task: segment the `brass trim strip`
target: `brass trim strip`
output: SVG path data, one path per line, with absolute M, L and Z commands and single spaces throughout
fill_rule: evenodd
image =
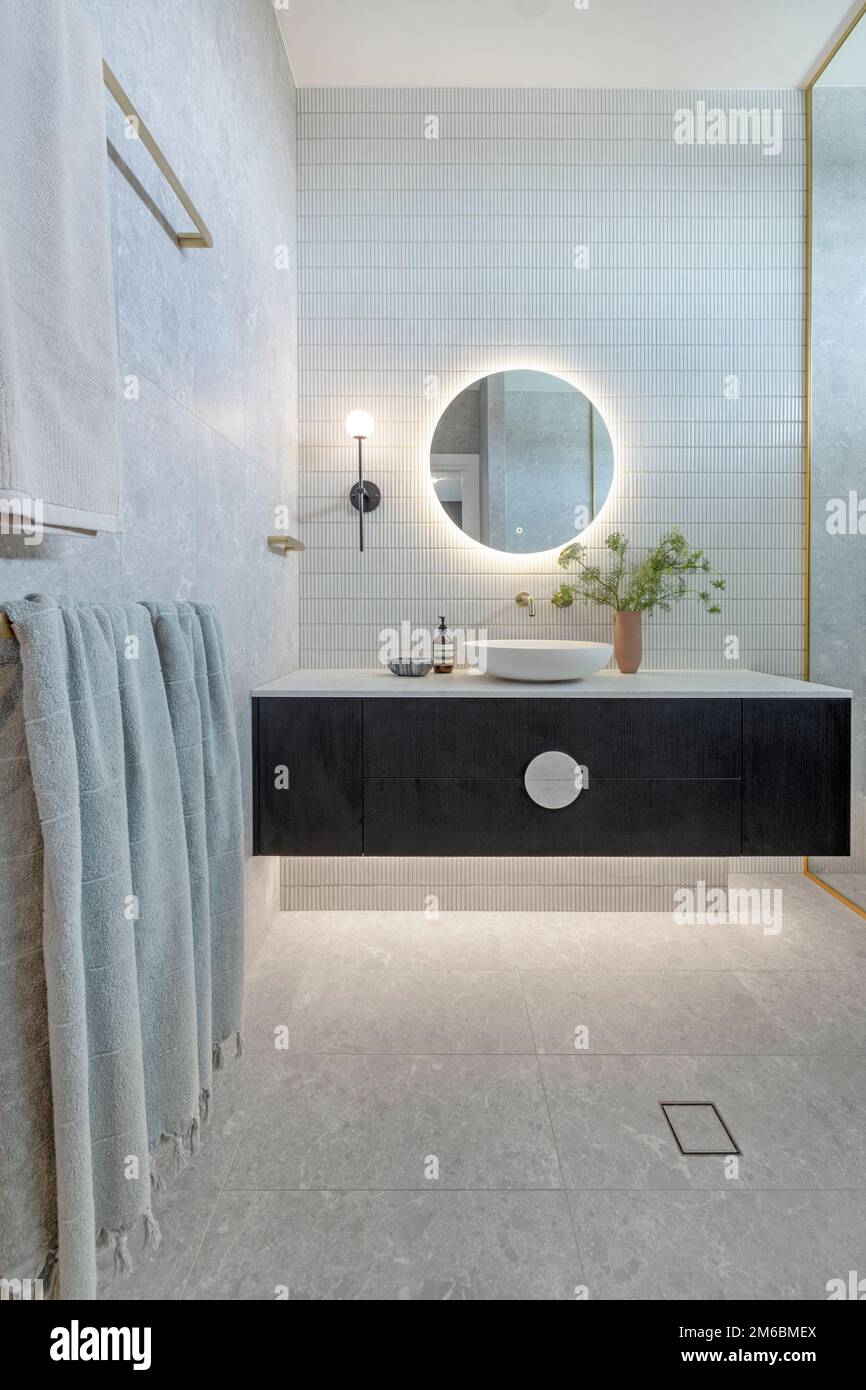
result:
M 813 92 L 815 85 L 866 14 L 866 0 L 864 0 L 851 20 L 820 61 L 805 85 L 805 197 L 806 201 L 805 266 L 804 444 L 805 448 L 804 473 L 804 532 L 805 536 L 803 637 L 804 641 L 804 679 L 808 681 L 810 674 L 811 605 L 811 475 L 813 400 L 812 379 L 813 177 Z M 808 856 L 803 856 L 803 875 L 860 916 L 866 918 L 866 911 L 810 871 Z
M 815 875 L 808 867 L 808 860 L 804 858 L 804 876 L 860 916 L 866 919 L 866 911 L 840 892 Z
M 810 676 L 811 601 L 811 460 L 812 438 L 812 286 L 813 268 L 812 245 L 812 90 L 810 86 L 805 93 L 805 267 L 804 380 L 804 546 L 803 679 L 808 681 Z
M 209 248 L 213 247 L 213 239 L 203 219 L 151 133 L 115 75 L 105 61 L 103 61 L 103 74 L 105 85 L 128 121 L 134 118 L 136 134 L 151 156 L 196 227 L 196 232 L 174 232 L 178 246 L 184 249 Z

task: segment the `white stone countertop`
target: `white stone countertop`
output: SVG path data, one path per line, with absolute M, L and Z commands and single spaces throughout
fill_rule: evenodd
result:
M 747 670 L 717 671 L 643 671 L 628 676 L 614 670 L 603 670 L 590 677 L 564 681 L 510 681 L 466 668 L 445 676 L 432 673 L 423 678 L 396 677 L 383 667 L 367 669 L 299 669 L 252 690 L 252 697 L 303 696 L 409 698 L 465 698 L 469 697 L 524 698 L 851 698 L 852 691 Z

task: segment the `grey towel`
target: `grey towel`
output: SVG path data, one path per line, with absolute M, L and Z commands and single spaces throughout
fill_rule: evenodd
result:
M 244 865 L 241 782 L 236 727 L 221 625 L 215 606 L 205 603 L 146 604 L 151 614 L 162 666 L 180 768 L 191 882 L 199 1011 L 199 1061 L 205 1111 L 209 1100 L 211 1053 L 216 1067 L 221 1067 L 224 1041 L 236 1033 L 238 1052 L 242 1050 Z
M 56 1249 L 57 1237 L 51 1089 L 49 1067 L 47 1005 L 43 965 L 41 928 L 43 855 L 42 840 L 26 748 L 22 695 L 22 670 L 16 641 L 0 638 L 0 1025 L 3 1029 L 0 1056 L 0 1275 L 9 1279 L 35 1280 L 44 1274 L 47 1253 Z
M 227 686 L 217 616 L 204 604 L 159 610 L 159 646 L 148 609 L 138 604 L 87 605 L 38 598 L 6 604 L 19 641 L 27 749 L 44 845 L 43 952 L 54 1132 L 43 1137 L 55 1156 L 59 1290 L 62 1298 L 95 1296 L 95 1236 L 114 1241 L 116 1270 L 129 1268 L 128 1235 L 143 1216 L 145 1245 L 159 1242 L 149 1203 L 154 1150 L 162 1138 L 172 1141 L 178 1166 L 186 1162 L 185 1142 L 196 1148 L 200 1118 L 210 1094 L 210 1049 L 240 1030 L 242 986 L 242 843 L 238 760 L 233 721 L 226 719 Z M 35 1209 L 24 1225 L 30 1233 L 50 1230 L 53 1215 Z M 25 1105 L 31 1127 L 46 1123 L 35 1092 Z M 182 679 L 163 681 L 186 656 L 189 669 Z M 232 863 L 234 881 L 229 886 L 220 871 L 221 862 Z M 202 974 L 205 959 L 210 964 L 211 997 Z M 177 716 L 185 704 L 189 721 Z

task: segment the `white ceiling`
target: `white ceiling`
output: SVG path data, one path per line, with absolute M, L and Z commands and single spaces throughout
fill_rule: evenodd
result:
M 300 86 L 685 88 L 789 88 L 803 85 L 832 41 L 860 6 L 851 0 L 587 0 L 538 0 L 282 0 L 274 0 L 296 82 Z
M 858 24 L 818 80 L 819 86 L 845 87 L 849 86 L 860 87 L 866 86 L 866 16 Z

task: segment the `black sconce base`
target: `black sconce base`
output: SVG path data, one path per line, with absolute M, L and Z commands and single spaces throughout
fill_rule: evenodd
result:
M 362 483 L 355 483 L 350 492 L 350 500 L 352 505 L 356 510 L 360 510 L 360 499 L 363 493 L 363 512 L 368 513 L 377 509 L 381 500 L 381 493 L 379 487 L 371 482 L 366 481 Z

